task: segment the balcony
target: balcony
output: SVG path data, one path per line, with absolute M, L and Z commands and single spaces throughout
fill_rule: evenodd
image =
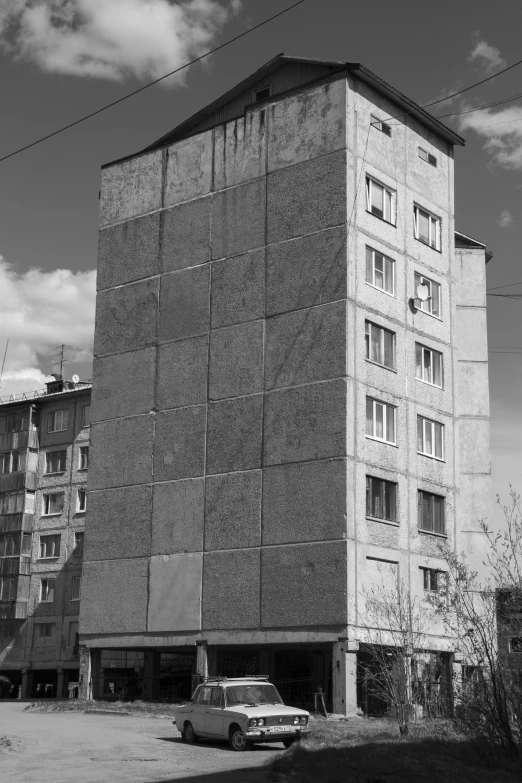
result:
M 31 532 L 33 528 L 34 518 L 34 514 L 22 513 L 15 513 L 13 514 L 6 514 L 0 515 L 0 534 L 9 532 L 24 531 Z
M 0 620 L 22 619 L 27 619 L 28 613 L 28 603 L 25 601 L 0 601 Z
M 23 430 L 21 431 L 0 434 L 0 451 L 20 450 L 27 448 L 38 449 L 39 447 L 38 430 Z
M 15 556 L 13 557 L 6 557 L 0 558 L 0 576 L 30 575 L 30 557 L 23 557 Z
M 16 471 L 18 472 L 0 474 L 0 492 L 7 492 L 25 489 L 35 491 L 37 487 L 37 476 L 36 472 L 30 471 Z

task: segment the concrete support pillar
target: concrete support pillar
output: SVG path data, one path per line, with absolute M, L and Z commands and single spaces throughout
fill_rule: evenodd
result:
M 271 682 L 275 681 L 275 651 L 270 649 L 261 649 L 259 655 L 259 674 L 268 675 Z
M 64 699 L 64 673 L 63 668 L 59 667 L 57 669 L 57 682 L 56 695 L 56 699 Z
M 333 712 L 347 716 L 355 716 L 357 712 L 357 659 L 358 643 L 344 639 L 333 644 Z
M 91 671 L 91 685 L 90 689 L 91 693 L 90 698 L 94 700 L 99 699 L 102 694 L 103 690 L 101 659 L 101 649 L 92 648 L 90 649 Z
M 32 670 L 29 668 L 23 668 L 22 671 L 21 698 L 22 699 L 28 699 L 32 698 L 33 674 Z
M 215 676 L 219 674 L 218 670 L 218 666 L 217 655 L 218 651 L 217 647 L 207 647 L 207 664 L 208 676 Z
M 154 701 L 159 699 L 160 681 L 160 671 L 161 653 L 154 651 L 146 651 L 144 654 L 144 671 L 143 694 L 143 699 L 149 701 Z
M 200 679 L 204 679 L 208 677 L 208 665 L 207 642 L 203 640 L 197 643 L 196 648 L 196 673 Z
M 101 650 L 93 648 L 80 647 L 79 695 L 80 699 L 90 700 L 99 698 L 102 690 Z

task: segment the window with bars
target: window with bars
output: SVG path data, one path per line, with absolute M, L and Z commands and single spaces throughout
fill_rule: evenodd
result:
M 432 166 L 437 167 L 437 158 L 426 150 L 418 146 L 418 154 L 421 159 L 427 162 Z
M 417 417 L 417 450 L 420 454 L 442 460 L 444 459 L 444 425 L 419 415 Z
M 58 493 L 43 494 L 43 515 L 45 516 L 62 514 L 64 506 L 64 495 L 63 491 Z
M 366 178 L 366 187 L 367 209 L 370 213 L 393 225 L 396 223 L 396 192 L 386 187 L 379 182 L 368 176 Z
M 414 205 L 414 234 L 415 238 L 427 245 L 439 251 L 441 242 L 440 237 L 440 230 L 441 224 L 440 219 L 423 209 L 418 205 Z
M 393 482 L 366 475 L 366 515 L 373 518 L 396 522 L 397 516 L 397 484 Z
M 57 451 L 47 452 L 46 457 L 46 473 L 48 474 L 64 472 L 66 468 L 66 451 L 64 450 Z
M 381 253 L 368 246 L 366 248 L 366 282 L 374 287 L 394 296 L 395 270 L 395 262 Z
M 428 299 L 420 302 L 419 309 L 432 315 L 438 318 L 441 318 L 441 285 L 419 273 L 415 273 L 414 277 L 415 297 L 419 286 L 420 285 L 427 287 L 429 292 L 428 295 Z
M 395 445 L 396 443 L 396 407 L 370 397 L 366 397 L 366 436 L 370 438 L 389 443 Z
M 40 542 L 39 557 L 40 559 L 51 558 L 58 558 L 60 554 L 61 534 L 55 534 L 51 535 L 40 536 Z
M 390 369 L 395 369 L 395 343 L 396 337 L 395 333 L 370 321 L 365 321 L 365 328 L 366 354 L 366 359 Z
M 55 578 L 46 578 L 41 580 L 40 587 L 40 603 L 46 602 L 50 603 L 54 601 Z
M 60 431 L 64 431 L 68 429 L 68 425 L 69 411 L 67 410 L 56 410 L 58 411 L 48 412 L 48 427 L 47 429 L 48 433 L 56 432 Z
M 79 470 L 85 470 L 88 468 L 89 452 L 89 446 L 81 446 L 79 450 Z
M 418 526 L 421 531 L 431 532 L 441 534 L 446 534 L 445 523 L 445 498 L 441 496 L 425 491 L 419 489 L 418 494 Z
M 442 353 L 429 348 L 419 343 L 415 343 L 416 355 L 416 378 L 432 385 L 443 388 L 443 358 Z

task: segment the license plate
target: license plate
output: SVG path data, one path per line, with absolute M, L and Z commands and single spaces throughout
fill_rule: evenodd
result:
M 272 732 L 276 733 L 283 732 L 292 731 L 294 730 L 294 726 L 288 725 L 283 725 L 279 726 L 269 727 L 269 731 Z

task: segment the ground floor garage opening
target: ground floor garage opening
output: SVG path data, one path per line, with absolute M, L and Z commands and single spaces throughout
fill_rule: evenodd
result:
M 9 699 L 17 699 L 21 697 L 22 674 L 20 670 L 0 670 L 0 698 Z

